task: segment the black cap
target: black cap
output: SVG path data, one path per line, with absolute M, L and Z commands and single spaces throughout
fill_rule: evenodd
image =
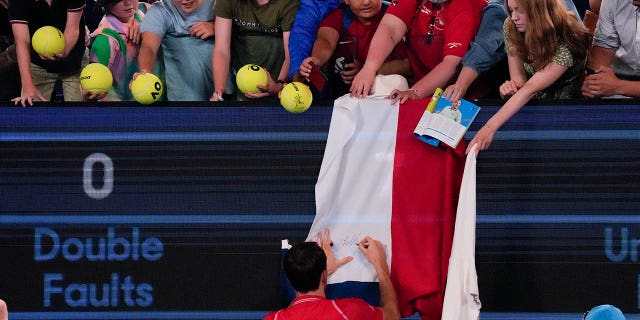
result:
M 116 3 L 121 1 L 123 0 L 96 0 L 96 6 L 101 7 L 102 7 L 107 4 L 114 3 Z

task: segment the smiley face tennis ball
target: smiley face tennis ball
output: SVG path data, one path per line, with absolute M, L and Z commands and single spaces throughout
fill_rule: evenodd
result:
M 94 94 L 102 94 L 107 93 L 112 86 L 113 82 L 112 72 L 105 66 L 99 63 L 91 63 L 82 69 L 80 76 L 80 83 L 83 89 L 88 91 Z
M 158 100 L 162 96 L 163 90 L 163 85 L 161 80 L 155 75 L 150 73 L 140 74 L 132 81 L 131 86 L 131 92 L 135 100 L 142 104 L 150 104 Z
M 33 35 L 31 40 L 33 48 L 39 55 L 44 56 L 53 56 L 57 53 L 63 52 L 65 45 L 65 38 L 63 33 L 58 29 L 52 26 L 43 26 L 35 31 Z
M 267 73 L 265 69 L 258 65 L 251 64 L 247 64 L 238 70 L 236 77 L 236 84 L 239 90 L 243 93 L 258 93 L 261 91 L 257 87 L 259 84 L 266 87 L 268 84 L 268 77 Z
M 283 107 L 288 111 L 292 113 L 301 113 L 307 110 L 311 105 L 313 97 L 312 93 L 310 89 L 307 85 L 299 82 L 292 82 L 286 85 L 285 85 L 280 93 L 280 102 Z

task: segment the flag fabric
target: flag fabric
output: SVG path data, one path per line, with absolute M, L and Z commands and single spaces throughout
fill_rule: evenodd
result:
M 464 153 L 467 143 L 461 142 L 456 149 L 431 146 L 416 139 L 412 132 L 430 100 L 410 100 L 402 105 L 391 105 L 388 99 L 378 97 L 359 99 L 343 96 L 335 101 L 325 152 L 316 187 L 316 215 L 307 240 L 315 240 L 317 234 L 326 228 L 330 229 L 336 257 L 354 256 L 354 260 L 340 268 L 329 279 L 328 295 L 332 298 L 351 296 L 358 296 L 377 304 L 376 279 L 375 272 L 358 249 L 357 244 L 364 236 L 370 236 L 382 242 L 385 247 L 391 268 L 391 276 L 398 295 L 402 315 L 407 316 L 419 311 L 423 319 L 440 319 L 452 240 L 459 189 L 465 162 Z
M 481 304 L 479 293 L 475 261 L 476 209 L 476 145 L 474 145 L 467 157 L 459 196 L 451 255 L 449 261 L 449 266 L 443 308 L 442 320 L 475 320 L 479 319 Z

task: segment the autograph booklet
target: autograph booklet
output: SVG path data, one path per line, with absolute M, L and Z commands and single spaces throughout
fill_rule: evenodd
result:
M 432 111 L 428 106 L 414 130 L 414 135 L 419 139 L 434 146 L 438 146 L 442 142 L 451 147 L 455 148 L 464 135 L 479 112 L 481 108 L 478 106 L 464 99 L 460 99 L 458 103 L 454 104 L 434 93 L 434 99 L 438 100 Z

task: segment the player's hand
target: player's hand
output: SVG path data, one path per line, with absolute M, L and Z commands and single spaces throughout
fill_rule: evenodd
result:
M 317 242 L 324 252 L 327 258 L 327 271 L 329 275 L 333 274 L 339 267 L 353 260 L 353 256 L 348 256 L 339 260 L 335 258 L 332 247 L 333 245 L 332 241 L 330 237 L 330 232 L 328 228 L 322 232 L 318 232 L 317 237 Z
M 379 241 L 374 239 L 369 236 L 365 236 L 358 244 L 360 250 L 367 259 L 374 267 L 379 268 L 383 268 L 388 274 L 388 265 L 386 260 L 386 256 L 383 245 Z

